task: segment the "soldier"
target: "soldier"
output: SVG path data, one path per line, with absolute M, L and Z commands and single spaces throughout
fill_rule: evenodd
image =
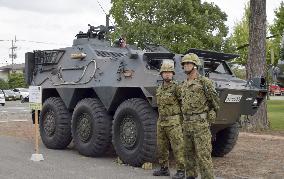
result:
M 168 167 L 169 149 L 170 145 L 173 150 L 174 156 L 176 160 L 177 172 L 173 177 L 175 179 L 182 179 L 185 177 L 184 166 L 184 159 L 183 138 L 181 122 L 181 114 L 180 105 L 178 100 L 176 88 L 177 88 L 177 83 L 173 81 L 173 75 L 175 74 L 173 61 L 168 60 L 164 60 L 160 70 L 160 74 L 163 79 L 163 83 L 158 87 L 156 95 L 157 96 L 157 100 L 159 116 L 157 124 L 157 133 L 158 155 L 159 163 L 161 168 L 154 171 L 153 176 L 169 176 L 170 174 Z
M 210 124 L 216 117 L 216 113 L 219 107 L 219 99 L 216 91 L 211 80 L 207 78 L 202 76 L 198 74 L 198 69 L 201 65 L 200 60 L 196 54 L 191 53 L 184 56 L 181 63 L 185 73 L 187 74 L 187 79 L 183 82 L 179 88 L 180 89 L 181 103 L 181 108 L 183 116 L 183 127 L 185 155 L 185 167 L 187 179 L 195 179 L 198 175 L 198 167 L 201 174 L 201 179 L 214 179 L 213 170 L 213 165 L 211 155 L 212 148 L 211 139 L 211 134 L 209 128 Z

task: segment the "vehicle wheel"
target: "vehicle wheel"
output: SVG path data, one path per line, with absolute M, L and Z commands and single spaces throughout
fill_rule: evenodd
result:
M 40 119 L 39 123 L 40 127 L 40 134 L 43 142 L 47 148 L 54 149 L 63 149 L 67 147 L 71 141 L 72 140 L 71 133 L 71 117 L 70 113 L 65 106 L 65 105 L 62 100 L 58 97 L 50 97 L 44 102 L 42 110 L 40 113 Z
M 137 98 L 133 98 L 123 102 L 117 109 L 114 116 L 113 127 L 112 142 L 116 152 L 122 161 L 133 166 L 140 166 L 146 162 L 151 162 L 155 160 L 156 144 L 156 126 L 157 114 L 149 104 L 149 103 L 142 99 Z
M 238 124 L 236 123 L 220 131 L 216 134 L 216 138 L 212 143 L 212 155 L 215 157 L 222 157 L 227 154 L 232 150 L 236 143 L 238 138 L 239 132 Z
M 72 118 L 72 132 L 74 144 L 77 150 L 82 154 L 86 156 L 91 156 L 96 157 L 100 156 L 104 154 L 111 143 L 111 124 L 112 118 L 107 112 L 105 108 L 99 99 L 93 98 L 87 98 L 80 101 L 76 106 L 73 113 Z
M 5 106 L 5 103 L 2 103 L 2 106 Z

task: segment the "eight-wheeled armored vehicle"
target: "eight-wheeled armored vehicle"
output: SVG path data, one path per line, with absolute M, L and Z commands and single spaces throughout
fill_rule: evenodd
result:
M 122 161 L 133 166 L 139 166 L 146 162 L 154 160 L 156 151 L 156 131 L 157 109 L 155 92 L 157 86 L 162 80 L 159 74 L 159 69 L 164 59 L 174 60 L 176 73 L 175 80 L 182 82 L 185 78 L 180 62 L 184 54 L 175 54 L 161 46 L 146 44 L 143 50 L 129 45 L 122 47 L 119 40 L 112 44 L 105 36 L 111 28 L 103 26 L 91 27 L 87 33 L 80 32 L 76 37 L 72 46 L 54 50 L 37 50 L 26 53 L 26 59 L 25 78 L 29 85 L 41 85 L 43 90 L 43 105 L 39 119 L 41 139 L 47 148 L 56 149 L 65 149 L 73 139 L 75 148 L 83 155 L 96 157 L 102 156 L 112 145 Z M 200 69 L 200 73 L 214 80 L 221 102 L 221 107 L 217 115 L 216 121 L 211 127 L 213 138 L 213 156 L 222 156 L 231 151 L 238 137 L 238 121 L 241 115 L 254 115 L 266 94 L 265 82 L 261 77 L 247 81 L 236 78 L 227 63 L 230 60 L 238 57 L 237 55 L 194 49 L 189 49 L 187 53 L 195 53 L 202 59 L 204 64 Z

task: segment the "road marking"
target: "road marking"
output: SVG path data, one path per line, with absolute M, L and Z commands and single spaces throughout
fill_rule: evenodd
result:
M 29 109 L 26 107 L 6 107 L 6 109 Z
M 30 112 L 32 110 L 21 110 L 24 112 Z
M 4 123 L 13 122 L 25 122 L 29 121 L 24 119 L 22 120 L 7 120 L 3 121 L 5 120 L 1 121 L 0 122 L 0 123 Z
M 22 122 L 29 121 L 27 119 L 23 119 L 21 120 L 12 120 L 10 121 L 17 122 Z

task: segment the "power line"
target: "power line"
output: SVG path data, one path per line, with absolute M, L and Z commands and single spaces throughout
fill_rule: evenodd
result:
M 19 41 L 33 43 L 41 44 L 54 45 L 66 45 L 64 46 L 68 45 L 66 44 L 57 43 L 51 42 L 37 41 L 27 40 L 16 40 Z
M 13 71 L 14 61 L 17 57 L 17 56 L 16 52 L 15 52 L 18 47 L 16 46 L 16 42 L 25 42 L 38 44 L 53 45 L 60 45 L 69 46 L 65 44 L 53 43 L 53 42 L 37 41 L 29 40 L 19 39 L 21 40 L 17 39 L 16 39 L 16 35 L 15 38 L 15 39 L 11 40 L 4 39 L 0 39 L 0 42 L 11 42 L 11 46 L 8 49 L 9 58 L 11 58 L 12 64 L 11 63 L 12 67 L 12 73 Z M 4 58 L 4 63 L 0 63 L 0 65 L 5 65 L 9 64 L 7 60 L 5 59 Z M 10 55 L 10 51 L 11 49 L 11 53 Z M 2 62 L 2 59 L 1 60 Z
M 55 45 L 63 45 L 67 46 L 67 44 L 59 43 L 50 42 L 40 41 L 26 40 L 19 39 L 21 40 L 16 39 L 16 41 L 24 42 L 35 43 L 40 44 Z M 0 41 L 13 41 L 11 40 L 1 40 L 0 38 Z

